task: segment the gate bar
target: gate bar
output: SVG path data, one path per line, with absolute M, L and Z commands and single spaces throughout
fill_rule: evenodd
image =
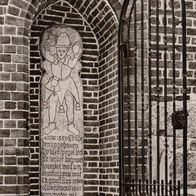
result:
M 119 114 L 119 185 L 120 195 L 123 196 L 125 195 L 124 178 L 124 140 L 123 142 L 124 136 L 124 114 L 123 110 L 124 104 L 124 98 L 123 81 L 124 77 L 123 70 L 124 53 L 123 55 L 123 41 L 124 43 L 123 36 L 124 24 L 126 16 L 126 13 L 129 1 L 124 1 L 123 4 L 121 13 L 120 18 L 119 28 L 118 37 L 118 49 L 119 47 L 118 54 L 118 71 L 119 69 L 118 76 L 118 88 Z
M 168 163 L 168 138 L 167 140 L 168 135 L 167 118 L 168 118 L 167 109 L 167 102 L 168 100 L 167 95 L 168 97 L 167 90 L 167 0 L 164 0 L 164 48 L 165 46 L 164 51 L 164 120 L 165 138 L 165 196 L 168 196 Z
M 183 71 L 182 69 L 183 75 L 183 110 L 185 114 L 185 121 L 183 131 L 183 195 L 186 196 L 187 196 L 187 129 L 188 125 L 187 118 L 187 75 L 186 77 L 187 69 L 187 55 L 186 40 L 186 36 L 187 32 L 186 27 L 186 7 L 185 0 L 181 0 L 182 12 L 182 35 L 183 53 L 182 61 L 183 65 Z
M 160 128 L 160 107 L 159 105 L 160 101 L 160 97 L 159 80 L 159 54 L 160 50 L 159 43 L 160 42 L 159 37 L 160 36 L 159 33 L 159 1 L 157 0 L 156 3 L 156 79 L 157 97 L 157 186 L 157 196 L 160 196 L 160 186 L 159 188 L 160 180 L 160 167 L 159 163 L 160 151 L 160 140 L 159 136 Z
M 137 7 L 135 4 L 134 13 L 134 96 L 134 106 L 135 110 L 134 112 L 135 116 L 134 119 L 135 135 L 135 174 L 136 184 L 138 181 L 138 163 L 137 159 L 138 155 L 138 137 L 138 133 L 137 114 L 137 92 L 138 94 L 137 89 L 137 22 L 136 17 Z M 138 192 L 138 188 L 136 185 L 136 193 Z M 132 15 L 128 16 L 131 17 L 131 16 Z
M 176 109 L 176 80 L 175 73 L 176 65 L 175 59 L 176 41 L 176 21 L 174 5 L 174 0 L 171 0 L 172 16 L 172 67 L 173 77 L 172 75 L 173 81 L 173 113 L 175 113 Z M 174 192 L 174 196 L 176 196 L 176 129 L 173 125 L 173 178 Z
M 148 14 L 149 18 L 148 23 L 148 40 L 149 44 L 148 55 L 149 56 L 148 61 L 148 65 L 149 73 L 148 71 L 149 81 L 149 87 L 148 85 L 149 91 L 149 173 L 150 191 L 150 196 L 152 196 L 152 182 L 153 184 L 152 177 L 152 87 L 151 85 L 152 81 L 151 77 L 152 65 L 151 56 L 152 58 L 151 38 L 152 40 L 151 33 L 151 0 L 149 0 L 148 5 Z
M 144 121 L 144 0 L 141 0 L 141 89 L 142 105 L 142 109 L 141 107 L 142 113 L 141 119 L 142 121 L 142 193 L 144 193 L 144 185 L 143 185 L 145 181 L 145 157 L 144 140 L 144 128 L 145 130 Z

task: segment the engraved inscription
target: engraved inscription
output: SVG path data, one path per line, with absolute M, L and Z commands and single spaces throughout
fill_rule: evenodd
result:
M 41 191 L 43 196 L 53 196 L 57 195 L 70 196 L 83 196 L 83 120 L 82 97 L 83 91 L 81 79 L 79 74 L 81 67 L 80 58 L 82 54 L 82 40 L 79 34 L 72 28 L 62 25 L 57 25 L 51 27 L 44 32 L 41 43 L 41 51 L 43 58 L 42 67 L 43 71 L 43 75 L 41 83 L 41 163 Z

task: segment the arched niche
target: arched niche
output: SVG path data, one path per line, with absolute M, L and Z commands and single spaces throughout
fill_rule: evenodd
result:
M 29 164 L 30 170 L 29 174 L 30 178 L 30 194 L 40 194 L 40 123 L 40 84 L 42 72 L 40 64 L 42 60 L 39 46 L 40 38 L 44 30 L 50 26 L 56 24 L 65 24 L 76 29 L 82 37 L 83 45 L 83 54 L 81 58 L 82 69 L 81 76 L 83 87 L 84 141 L 84 193 L 88 195 L 97 193 L 118 192 L 118 144 L 117 115 L 117 68 L 118 64 L 117 59 L 117 20 L 115 15 L 107 1 L 83 1 L 82 4 L 78 1 L 32 1 L 32 4 L 23 0 L 23 4 L 17 5 L 12 0 L 7 7 L 19 6 L 21 9 L 21 15 L 17 17 L 13 14 L 6 15 L 6 24 L 17 26 L 17 31 L 24 41 L 26 53 L 13 56 L 13 61 L 24 66 L 24 71 L 19 73 L 24 80 L 25 85 L 29 88 L 29 102 L 30 110 L 26 109 L 29 120 L 25 118 L 29 123 L 30 162 Z M 106 186 L 112 182 L 112 189 Z M 60 6 L 63 10 L 63 14 L 58 10 Z M 30 45 L 30 57 L 27 49 Z M 37 25 L 38 21 L 43 24 Z M 30 33 L 30 43 L 28 43 L 29 37 Z M 51 6 L 57 10 L 52 10 Z M 110 150 L 113 145 L 114 149 Z M 43 18 L 48 16 L 48 19 Z

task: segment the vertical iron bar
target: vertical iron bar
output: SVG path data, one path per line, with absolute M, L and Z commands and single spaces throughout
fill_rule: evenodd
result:
M 157 0 L 156 3 L 156 35 L 156 76 L 157 82 L 156 80 L 157 96 L 157 183 L 159 186 L 160 182 L 160 166 L 159 162 L 160 152 L 159 153 L 160 143 L 159 133 L 160 125 L 159 126 L 160 122 L 159 116 L 160 110 L 159 102 L 160 104 L 159 85 L 159 1 Z M 157 186 L 157 195 L 159 196 L 160 194 L 160 188 L 161 187 Z
M 118 90 L 119 101 L 119 125 L 119 180 L 120 196 L 124 196 L 125 195 L 124 178 L 124 110 L 123 108 L 124 102 L 123 77 L 124 79 L 123 68 L 124 70 L 123 63 L 124 59 L 123 54 L 123 47 L 122 45 L 123 41 L 123 37 L 124 19 L 126 15 L 126 11 L 128 6 L 129 1 L 124 1 L 121 13 L 120 20 L 119 28 L 118 41 L 119 52 L 118 56 L 119 64 L 118 70 L 119 69 L 118 75 L 119 87 L 118 85 L 119 91 Z
M 153 189 L 154 195 L 158 195 L 155 193 L 157 193 L 156 186 L 156 180 L 153 180 Z
M 182 195 L 181 194 L 180 187 L 181 189 L 181 183 L 179 179 L 178 184 L 178 196 Z
M 161 196 L 164 196 L 164 180 L 161 180 Z
M 168 182 L 168 141 L 167 136 L 168 132 L 167 127 L 167 117 L 168 119 L 167 110 L 167 91 L 167 4 L 166 0 L 164 0 L 164 117 L 165 135 L 165 196 L 168 196 L 168 186 L 167 188 Z
M 176 27 L 175 13 L 174 4 L 174 0 L 171 0 L 172 14 L 172 64 L 173 80 L 173 113 L 175 113 L 176 109 L 176 85 L 175 70 L 176 66 L 175 65 L 175 51 L 176 37 L 175 39 Z M 173 182 L 174 188 L 173 193 L 174 191 L 174 196 L 176 196 L 176 130 L 173 126 Z
M 172 185 L 172 181 L 170 179 L 169 184 L 169 196 L 170 196 L 174 195 L 172 194 L 172 190 L 173 186 Z
M 148 40 L 149 44 L 148 55 L 148 67 L 149 73 L 148 71 L 149 83 L 149 115 L 149 174 L 150 192 L 150 196 L 152 196 L 152 117 L 152 95 L 151 97 L 152 93 L 151 84 L 152 83 L 151 78 L 151 69 L 152 71 L 151 62 L 151 0 L 149 0 L 148 3 L 148 14 L 149 18 L 148 23 Z
M 149 180 L 147 178 L 146 183 L 146 195 L 149 195 Z
M 135 128 L 135 174 L 136 184 L 138 183 L 138 160 L 137 162 L 138 156 L 138 146 L 137 146 L 138 144 L 137 139 L 138 139 L 137 120 L 138 119 L 137 116 L 137 98 L 138 100 L 137 95 L 137 12 L 136 14 L 137 10 L 137 5 L 135 5 L 134 12 L 134 46 L 135 52 L 134 69 L 134 92 L 135 96 L 134 100 L 135 110 L 135 120 L 134 118 L 135 122 L 134 124 Z M 136 185 L 136 194 L 138 192 L 137 187 Z
M 183 55 L 183 68 L 182 73 L 183 71 L 183 110 L 186 115 L 185 120 L 183 131 L 183 196 L 187 196 L 187 129 L 188 125 L 187 118 L 187 75 L 186 77 L 187 71 L 187 58 L 186 37 L 186 32 L 187 34 L 186 27 L 186 7 L 185 0 L 181 0 L 182 10 L 182 31 Z
M 133 188 L 132 195 L 134 195 L 135 191 L 135 182 L 133 178 L 132 182 Z
M 144 108 L 144 2 L 145 1 L 141 0 L 141 90 L 142 106 L 142 114 L 141 118 L 142 122 L 142 183 L 143 185 L 145 181 L 145 153 L 144 144 L 145 146 L 144 139 Z M 142 187 L 142 193 L 144 193 L 144 185 Z
M 143 183 L 141 179 L 139 179 L 139 195 L 143 194 L 142 193 L 142 189 Z
M 131 180 L 131 133 L 130 135 L 131 130 L 131 126 L 130 119 L 131 121 L 130 112 L 131 109 L 130 104 L 130 100 L 131 102 L 130 98 L 131 94 L 130 96 L 130 63 L 129 59 L 130 55 L 130 23 L 129 21 L 128 28 L 128 36 L 126 48 L 127 52 L 125 53 L 127 53 L 126 62 L 127 70 L 126 75 L 127 73 L 127 93 L 128 99 L 127 97 L 128 107 L 127 115 L 128 121 L 128 164 L 129 180 Z
M 134 0 L 132 3 L 132 4 L 128 17 L 128 36 L 127 45 L 127 49 L 128 59 L 131 55 L 130 56 L 130 51 L 131 45 L 130 44 L 131 34 L 130 36 L 131 27 L 132 17 L 133 11 L 136 5 L 136 1 L 138 0 Z M 129 123 L 128 129 L 130 130 L 129 133 L 129 137 L 131 136 L 130 134 L 131 128 L 131 124 Z M 137 50 L 136 52 L 134 47 L 134 62 L 137 54 L 137 52 L 136 54 Z M 130 112 L 131 108 L 129 104 L 129 121 L 131 120 L 130 116 Z M 127 81 L 128 82 L 130 83 L 130 76 L 129 77 Z M 130 84 L 129 86 L 129 96 L 130 98 Z M 130 173 L 129 171 L 130 175 L 132 171 L 130 167 Z M 128 72 L 129 74 L 130 75 L 130 67 Z M 131 155 L 130 158 L 130 163 L 132 162 L 131 159 Z M 129 58 L 128 60 L 128 65 L 129 63 Z M 129 103 L 130 103 L 130 99 L 129 98 Z M 134 42 L 134 46 L 135 48 L 135 44 Z M 131 141 L 130 142 L 131 144 Z

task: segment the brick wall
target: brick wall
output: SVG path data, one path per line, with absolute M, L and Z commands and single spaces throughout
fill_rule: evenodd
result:
M 8 7 L 8 0 L 2 0 L 0 3 L 0 76 L 0 146 L 0 194 L 3 195 L 7 194 L 18 195 L 28 195 L 29 191 L 28 173 L 29 167 L 29 152 L 28 141 L 29 135 L 27 127 L 28 115 L 28 42 L 28 36 L 23 34 L 24 30 L 24 26 L 28 27 L 29 21 L 20 20 L 19 18 L 15 18 L 15 16 L 19 17 L 23 14 L 18 6 L 14 8 L 12 6 Z M 13 17 L 10 15 L 16 15 Z
M 195 94 L 195 84 L 194 71 L 195 67 L 194 65 L 195 57 L 194 53 L 195 49 L 195 22 L 193 13 L 195 8 L 195 2 L 191 0 L 186 2 L 187 16 L 187 55 L 187 61 L 188 61 L 187 65 L 188 73 L 187 71 L 188 83 L 188 94 Z M 175 12 L 176 27 L 175 38 L 175 49 L 176 47 L 175 53 L 176 69 L 175 73 L 176 77 L 176 93 L 180 101 L 180 94 L 182 94 L 182 29 L 180 21 L 182 16 L 181 15 L 181 7 L 180 2 L 175 2 L 174 6 Z M 170 96 L 169 100 L 171 100 L 173 91 L 172 88 L 172 73 L 173 75 L 172 66 L 172 62 L 173 58 L 172 51 L 172 25 L 173 27 L 172 20 L 172 14 L 171 12 L 172 8 L 170 3 L 167 3 L 167 10 L 168 11 L 167 18 L 167 30 L 166 28 L 167 34 L 167 68 L 168 66 L 167 73 L 168 83 L 170 87 L 168 90 L 168 95 Z M 163 26 L 164 24 L 163 1 L 160 1 L 160 15 L 159 19 L 160 43 L 159 42 L 160 48 L 160 79 L 161 95 L 163 95 L 164 89 L 163 85 L 164 75 L 164 70 L 163 66 L 164 58 L 164 31 Z M 153 81 L 152 79 L 153 86 L 156 82 L 156 74 L 155 70 L 156 62 L 155 56 L 156 54 L 156 28 L 152 28 L 152 62 L 153 70 L 151 74 Z M 156 17 L 155 13 L 156 7 L 156 2 L 153 1 L 152 6 L 152 27 L 156 27 Z
M 85 137 L 84 141 L 85 153 L 84 173 L 85 175 L 85 191 L 86 195 L 98 195 L 99 193 L 103 195 L 116 195 L 118 191 L 118 156 L 117 147 L 118 143 L 117 132 L 117 37 L 117 21 L 113 11 L 109 5 L 112 6 L 118 16 L 121 5 L 117 0 L 103 1 L 91 1 L 87 0 L 83 1 L 74 1 L 70 0 L 56 3 L 55 5 L 49 6 L 49 5 L 58 1 L 42 1 L 34 0 L 31 5 L 28 0 L 10 0 L 8 5 L 8 0 L 1 0 L 0 5 L 0 71 L 0 167 L 0 194 L 27 195 L 39 195 L 39 107 L 40 83 L 41 75 L 40 64 L 41 60 L 39 52 L 39 37 L 44 29 L 53 24 L 60 24 L 65 23 L 75 28 L 79 32 L 82 37 L 84 46 L 84 52 L 82 58 L 82 68 L 81 77 L 83 81 L 84 93 L 84 115 Z M 29 33 L 31 29 L 30 40 Z M 99 131 L 100 122 L 101 126 Z

